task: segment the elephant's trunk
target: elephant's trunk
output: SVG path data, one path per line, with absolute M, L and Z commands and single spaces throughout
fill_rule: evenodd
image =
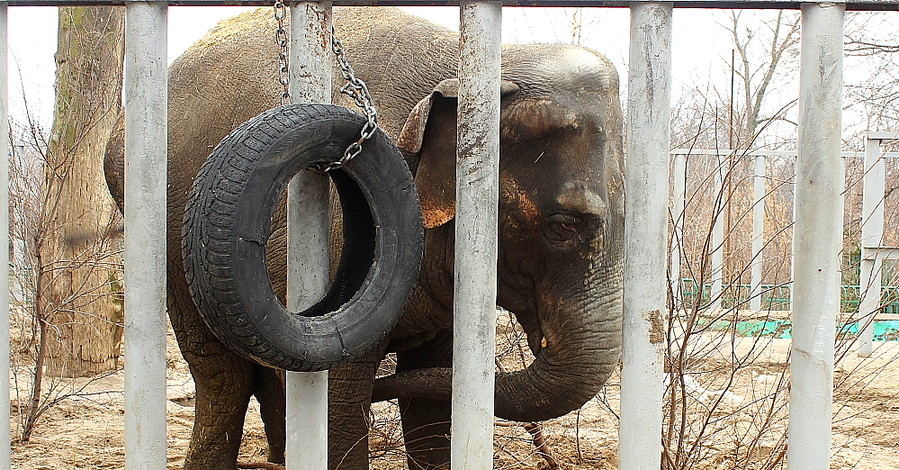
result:
M 534 361 L 524 370 L 496 374 L 495 415 L 505 419 L 528 422 L 554 418 L 579 408 L 597 393 L 618 364 L 621 344 L 621 274 L 619 265 L 601 279 L 590 279 L 597 286 L 582 290 L 569 298 L 564 298 L 547 307 L 555 310 L 541 313 L 542 331 L 546 344 L 538 349 Z M 374 386 L 373 401 L 397 398 L 425 397 L 449 400 L 451 396 L 451 368 L 434 368 L 409 371 L 378 379 Z M 610 289 L 600 295 L 595 295 L 604 288 Z
M 542 315 L 542 330 L 545 340 L 544 344 L 537 352 L 534 361 L 525 369 L 513 372 L 498 374 L 496 382 L 496 415 L 502 418 L 519 421 L 536 421 L 554 418 L 579 408 L 596 394 L 618 365 L 621 345 L 621 290 L 617 289 L 597 299 L 571 302 L 570 308 L 564 304 L 552 315 Z

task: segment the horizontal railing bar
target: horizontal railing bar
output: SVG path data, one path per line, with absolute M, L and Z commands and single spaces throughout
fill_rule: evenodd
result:
M 769 150 L 757 150 L 751 151 L 720 149 L 721 150 L 709 149 L 688 149 L 678 148 L 670 151 L 670 155 L 708 156 L 712 157 L 716 156 L 725 157 L 732 155 L 740 157 L 745 156 L 754 157 L 758 156 L 763 157 L 796 157 L 798 151 L 792 150 L 781 150 L 777 151 Z M 847 151 L 842 153 L 842 158 L 862 158 L 866 155 L 864 151 Z M 885 152 L 880 155 L 884 158 L 899 158 L 899 152 Z
M 899 260 L 899 247 L 889 247 L 885 246 L 875 247 L 869 247 L 867 246 L 862 248 L 865 255 L 863 259 L 869 260 L 880 259 L 895 259 Z
M 874 132 L 869 132 L 867 138 L 871 140 L 899 140 L 899 132 L 878 131 Z
M 672 0 L 674 8 L 739 9 L 787 9 L 798 10 L 802 4 L 809 2 L 776 0 Z M 635 4 L 645 3 L 652 0 L 503 0 L 504 6 L 537 7 L 628 7 Z M 459 0 L 333 0 L 334 6 L 458 6 Z M 126 0 L 0 0 L 10 6 L 78 6 L 101 5 L 124 5 Z M 272 2 L 268 0 L 171 0 L 167 2 L 170 6 L 270 6 Z M 899 11 L 899 0 L 845 0 L 846 10 L 869 11 Z

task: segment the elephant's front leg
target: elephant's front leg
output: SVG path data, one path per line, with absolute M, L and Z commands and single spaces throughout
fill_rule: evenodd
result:
M 407 462 L 410 470 L 450 469 L 450 430 L 451 402 L 425 398 L 399 399 L 402 423 L 407 454 Z M 441 330 L 433 339 L 415 348 L 398 353 L 398 372 L 408 370 L 432 367 L 452 367 L 452 335 L 450 330 Z
M 354 470 L 368 469 L 369 463 L 368 434 L 368 426 L 371 396 L 374 378 L 385 348 L 382 344 L 358 359 L 347 364 L 331 369 L 329 376 L 329 469 Z

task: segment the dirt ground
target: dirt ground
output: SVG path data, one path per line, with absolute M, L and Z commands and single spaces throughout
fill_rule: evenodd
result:
M 13 468 L 34 470 L 93 469 L 124 469 L 123 432 L 124 422 L 123 375 L 120 371 L 102 379 L 55 380 L 54 385 L 60 393 L 78 393 L 54 405 L 41 419 L 30 442 L 13 444 Z M 862 360 L 849 353 L 836 369 L 836 379 L 851 398 L 836 398 L 834 424 L 832 469 L 886 470 L 899 468 L 899 342 L 878 343 L 871 359 Z M 541 424 L 547 447 L 562 468 L 616 469 L 619 383 L 617 376 L 612 378 L 603 392 L 579 411 Z M 192 425 L 194 386 L 186 367 L 170 337 L 167 384 L 168 469 L 181 468 Z M 771 371 L 780 369 L 789 347 L 789 340 L 773 340 L 765 343 L 767 349 L 751 370 L 751 380 L 723 393 L 712 388 L 704 389 L 701 378 L 688 389 L 699 397 L 698 403 L 710 403 L 718 394 L 731 402 L 733 410 L 751 410 L 748 406 L 741 408 L 747 397 L 753 396 L 756 385 L 772 378 Z M 536 452 L 531 434 L 518 423 L 497 422 L 495 445 L 495 468 L 547 468 L 548 461 Z M 376 406 L 373 418 L 377 424 L 371 435 L 373 469 L 405 469 L 396 407 L 389 403 Z M 240 460 L 247 462 L 264 460 L 266 450 L 257 404 L 253 401 L 245 430 Z M 724 469 L 735 468 L 727 459 L 729 439 L 716 435 L 705 440 L 703 458 L 682 468 Z M 26 386 L 21 383 L 27 374 L 21 373 L 18 386 L 14 381 L 11 393 L 14 403 L 18 395 L 24 404 Z M 21 434 L 15 405 L 12 427 L 13 438 Z M 775 444 L 759 447 L 767 453 L 778 452 L 779 448 Z M 846 377 L 857 377 L 861 380 L 846 381 Z

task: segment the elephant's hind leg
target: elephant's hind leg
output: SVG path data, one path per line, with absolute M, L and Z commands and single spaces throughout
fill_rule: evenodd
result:
M 442 469 L 449 469 L 450 455 L 450 424 L 451 412 L 450 403 L 446 401 L 421 398 L 399 400 L 409 470 Z M 450 330 L 441 330 L 434 339 L 410 350 L 398 353 L 398 371 L 430 367 L 450 367 L 452 363 L 452 336 Z
M 286 424 L 285 417 L 285 391 L 282 376 L 276 370 L 259 365 L 255 365 L 255 390 L 254 394 L 259 402 L 261 417 L 264 424 L 265 432 L 268 444 L 268 461 L 275 463 L 284 463 L 285 457 Z
M 251 363 L 229 352 L 224 351 L 219 354 L 189 361 L 190 367 L 196 386 L 196 405 L 193 431 L 184 466 L 185 470 L 234 470 L 241 441 L 245 415 L 252 390 L 253 371 Z

